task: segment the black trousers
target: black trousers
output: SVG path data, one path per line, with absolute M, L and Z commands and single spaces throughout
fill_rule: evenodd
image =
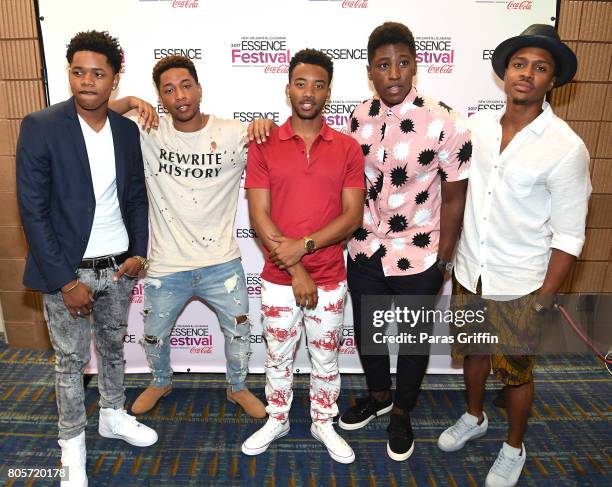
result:
M 390 354 L 365 355 L 362 350 L 364 341 L 371 338 L 371 334 L 378 330 L 370 321 L 362 324 L 362 297 L 366 295 L 383 295 L 387 296 L 400 295 L 423 296 L 437 294 L 443 282 L 443 274 L 435 264 L 422 273 L 405 276 L 385 276 L 383 272 L 380 252 L 376 252 L 368 259 L 361 259 L 357 263 L 348 256 L 347 269 L 347 279 L 352 301 L 355 337 L 361 362 L 365 373 L 368 388 L 371 392 L 391 390 Z M 411 411 L 416 403 L 420 388 L 429 360 L 429 355 L 415 355 L 403 354 L 400 347 L 397 364 L 397 377 L 394 404 L 407 411 Z

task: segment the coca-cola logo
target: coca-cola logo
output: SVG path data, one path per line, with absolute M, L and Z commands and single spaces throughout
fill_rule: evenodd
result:
M 507 0 L 507 9 L 510 10 L 532 10 L 533 0 Z
M 200 5 L 199 4 L 198 0 L 171 0 L 171 4 L 173 8 L 196 8 Z
M 364 9 L 368 8 L 369 4 L 369 0 L 327 0 L 329 3 L 333 3 L 338 4 L 344 9 Z M 326 0 L 309 0 L 311 2 L 315 2 L 319 3 Z

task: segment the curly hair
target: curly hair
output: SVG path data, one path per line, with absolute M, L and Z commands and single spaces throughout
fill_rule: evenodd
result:
M 166 71 L 172 68 L 186 68 L 197 84 L 199 82 L 195 66 L 193 62 L 188 57 L 171 55 L 173 56 L 167 56 L 158 61 L 154 67 L 152 72 L 153 80 L 157 88 L 159 89 L 161 75 Z
M 414 37 L 409 28 L 403 24 L 395 22 L 385 22 L 374 29 L 369 37 L 367 46 L 368 56 L 368 62 L 371 63 L 375 52 L 379 47 L 390 44 L 403 44 L 407 46 L 414 58 L 416 58 L 416 49 Z
M 123 51 L 119 43 L 117 38 L 113 37 L 106 31 L 102 32 L 93 30 L 92 31 L 80 32 L 73 37 L 69 43 L 66 55 L 69 64 L 71 64 L 75 53 L 79 51 L 91 51 L 105 55 L 111 68 L 112 67 L 114 75 L 120 71 L 123 60 Z
M 306 64 L 310 64 L 319 66 L 323 68 L 327 71 L 329 79 L 327 84 L 331 84 L 333 73 L 333 62 L 330 56 L 319 50 L 307 48 L 299 51 L 294 55 L 290 61 L 289 68 L 289 81 L 291 81 L 293 71 L 297 65 L 301 63 Z

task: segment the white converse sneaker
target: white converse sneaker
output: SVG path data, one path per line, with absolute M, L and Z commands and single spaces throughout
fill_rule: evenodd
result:
M 88 487 L 88 481 L 86 471 L 86 457 L 85 432 L 81 432 L 78 436 L 67 440 L 60 439 L 58 442 L 62 450 L 61 461 L 62 467 L 65 469 L 66 479 L 60 482 L 60 487 Z
M 459 419 L 454 425 L 448 428 L 440 434 L 437 444 L 440 449 L 447 452 L 452 452 L 461 449 L 465 444 L 469 440 L 481 437 L 486 433 L 488 426 L 488 419 L 486 414 L 483 410 L 483 422 L 478 426 L 478 418 L 466 412 Z
M 288 434 L 290 430 L 290 425 L 288 420 L 284 421 L 279 421 L 273 417 L 269 417 L 265 425 L 244 441 L 241 448 L 243 453 L 251 456 L 260 454 L 266 451 L 271 442 Z
M 98 431 L 100 435 L 107 438 L 114 438 L 121 439 L 132 445 L 142 447 L 150 446 L 157 442 L 158 436 L 155 430 L 137 421 L 135 417 L 129 415 L 124 409 L 100 408 L 99 425 Z
M 490 470 L 486 478 L 485 487 L 514 487 L 518 481 L 526 460 L 526 451 L 523 443 L 521 449 L 514 448 L 504 442 L 496 460 Z
M 332 459 L 340 463 L 347 464 L 351 463 L 355 460 L 355 456 L 353 450 L 348 444 L 334 429 L 332 422 L 331 421 L 323 423 L 313 423 L 310 430 L 313 437 L 322 443 L 323 443 Z

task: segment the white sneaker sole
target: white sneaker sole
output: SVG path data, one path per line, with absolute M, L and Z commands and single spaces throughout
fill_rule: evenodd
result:
M 454 452 L 459 450 L 463 448 L 468 441 L 477 439 L 482 437 L 486 434 L 487 430 L 486 429 L 468 438 L 463 440 L 463 441 L 452 446 L 446 446 L 441 444 L 438 439 L 437 445 L 442 451 L 449 452 Z
M 109 431 L 99 428 L 98 432 L 100 436 L 111 439 L 120 439 L 134 446 L 141 447 L 146 447 L 150 446 L 154 444 L 158 441 L 158 436 L 156 435 L 153 441 L 145 441 L 141 438 L 132 438 L 121 435 L 117 435 Z
M 250 448 L 246 446 L 246 440 L 241 447 L 241 451 L 246 455 L 253 456 L 258 455 L 266 451 L 271 443 L 276 440 L 285 436 L 289 433 L 290 429 L 289 425 L 285 430 L 281 430 L 279 434 L 276 436 L 269 442 L 263 446 L 258 448 Z
M 335 453 L 329 449 L 322 439 L 316 434 L 315 430 L 311 426 L 311 435 L 322 444 L 325 446 L 329 454 L 332 459 L 339 463 L 346 464 L 354 463 L 355 457 L 354 453 L 351 449 L 351 456 L 340 456 Z
M 350 431 L 356 430 L 364 427 L 370 422 L 377 417 L 381 416 L 390 412 L 393 408 L 393 404 L 390 404 L 389 406 L 382 409 L 377 412 L 376 415 L 372 415 L 368 418 L 363 421 L 358 423 L 348 424 L 343 422 L 341 418 L 338 421 L 338 425 L 341 429 L 345 430 Z
M 398 454 L 392 451 L 388 442 L 387 443 L 387 453 L 389 457 L 393 460 L 398 462 L 407 460 L 411 456 L 414 451 L 414 447 L 415 445 L 413 440 L 411 447 L 406 453 L 400 454 Z

